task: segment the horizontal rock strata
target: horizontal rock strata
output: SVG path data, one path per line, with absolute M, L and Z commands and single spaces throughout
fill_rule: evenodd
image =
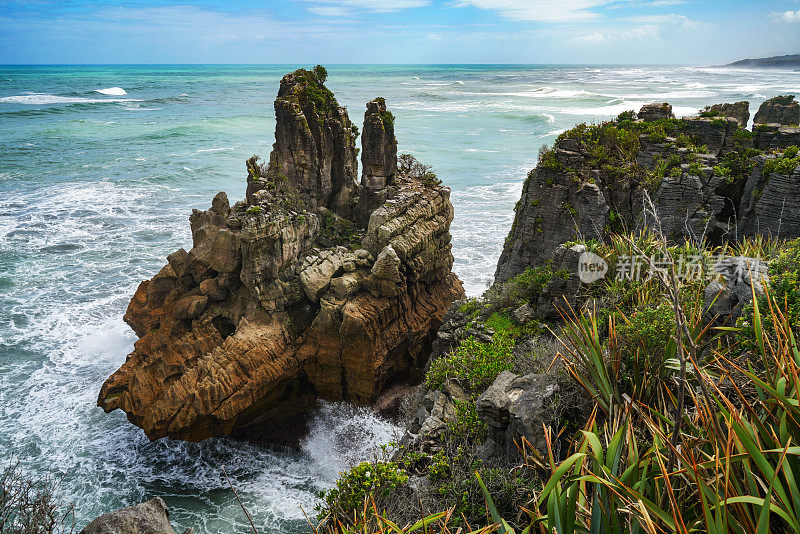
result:
M 464 295 L 461 283 L 453 273 L 449 227 L 453 217 L 448 188 L 392 169 L 397 150 L 392 128 L 377 129 L 371 116 L 387 110 L 369 103 L 362 145 L 371 167 L 357 184 L 354 141 L 357 130 L 322 82 L 325 77 L 302 69 L 284 77 L 276 103 L 276 141 L 268 166 L 260 165 L 255 157 L 248 160 L 248 199 L 230 206 L 225 193 L 218 194 L 207 211 L 194 210 L 190 218 L 194 248 L 173 253 L 161 272 L 139 286 L 124 317 L 140 338 L 123 366 L 104 383 L 97 403 L 108 412 L 119 408 L 152 439 L 164 437 L 193 441 L 233 433 L 283 443 L 302 435 L 301 417 L 316 398 L 371 404 L 384 389 L 398 382 L 419 380 L 433 336 L 450 304 Z M 370 191 L 369 201 L 359 202 L 360 191 Z

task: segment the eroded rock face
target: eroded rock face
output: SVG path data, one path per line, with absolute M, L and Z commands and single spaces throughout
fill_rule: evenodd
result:
M 633 160 L 613 165 L 596 164 L 590 145 L 567 135 L 560 137 L 546 159 L 529 173 L 516 208 L 515 220 L 498 263 L 494 282 L 502 283 L 532 267 L 540 266 L 552 259 L 561 244 L 569 241 L 599 239 L 624 227 L 629 231 L 648 228 L 661 230 L 669 241 L 678 242 L 688 239 L 719 244 L 739 237 L 758 234 L 791 238 L 800 236 L 800 166 L 787 172 L 784 164 L 779 172 L 765 172 L 767 162 L 783 156 L 774 154 L 800 142 L 800 128 L 772 125 L 755 127 L 752 132 L 742 129 L 735 117 L 686 117 L 679 120 L 665 120 L 670 114 L 664 107 L 645 106 L 639 114 L 638 127 L 655 121 L 672 122 L 679 133 L 664 137 L 640 135 Z M 694 148 L 680 145 L 676 136 L 691 140 Z M 645 209 L 645 197 L 652 199 L 652 209 Z
M 502 371 L 493 383 L 478 399 L 476 405 L 478 416 L 488 426 L 489 436 L 486 445 L 494 450 L 484 452 L 486 456 L 503 455 L 509 458 L 519 457 L 519 447 L 523 446 L 523 438 L 541 454 L 546 455 L 547 447 L 544 431 L 544 426 L 552 423 L 553 415 L 552 406 L 559 388 L 557 382 L 552 376 L 545 374 L 530 374 L 520 377 L 509 371 Z
M 778 96 L 765 101 L 760 107 L 754 118 L 754 124 L 774 124 L 790 126 L 796 126 L 800 125 L 800 103 L 794 100 L 794 96 Z
M 674 118 L 672 111 L 672 106 L 668 103 L 655 103 L 651 104 L 648 104 L 642 107 L 638 114 L 638 118 L 645 121 L 652 121 L 664 119 Z
M 726 117 L 730 117 L 735 119 L 740 127 L 745 128 L 748 124 L 750 116 L 749 106 L 749 102 L 745 101 L 730 103 L 716 104 L 708 107 L 703 111 L 715 113 L 719 116 Z
M 248 184 L 248 201 L 252 202 L 252 196 L 256 191 L 264 189 L 270 181 L 285 180 L 293 185 L 304 205 L 312 210 L 323 205 L 342 216 L 348 217 L 352 215 L 358 195 L 356 148 L 355 144 L 356 134 L 345 108 L 339 105 L 331 91 L 326 88 L 315 72 L 300 69 L 283 77 L 275 104 L 276 124 L 275 139 L 266 176 L 261 177 L 251 174 Z
M 248 160 L 248 200 L 231 207 L 224 193 L 217 194 L 209 211 L 195 211 L 190 218 L 194 248 L 169 255 L 168 264 L 152 279 L 141 283 L 124 317 L 140 338 L 123 366 L 104 383 L 97 403 L 108 412 L 119 408 L 152 439 L 164 437 L 193 441 L 233 433 L 289 445 L 303 434 L 302 415 L 317 398 L 371 404 L 384 389 L 398 382 L 420 380 L 434 334 L 450 304 L 464 295 L 461 283 L 453 273 L 449 227 L 454 215 L 447 187 L 395 174 L 391 193 L 381 205 L 363 212 L 349 185 L 354 174 L 334 162 L 349 161 L 352 144 L 332 132 L 347 134 L 341 108 L 329 108 L 328 131 L 309 126 L 310 136 L 299 127 L 311 116 L 300 95 L 284 98 L 300 77 L 297 72 L 284 78 L 276 107 L 291 113 L 280 112 L 269 169 L 254 168 L 255 160 Z M 285 182 L 270 181 L 274 168 L 290 153 L 307 163 L 290 168 Z M 339 139 L 318 152 L 318 140 Z M 393 132 L 383 152 L 395 153 Z M 366 231 L 358 231 L 357 220 L 369 220 Z M 288 202 L 295 193 L 302 200 Z
M 367 103 L 362 134 L 362 149 L 361 153 L 362 163 L 361 194 L 359 198 L 359 212 L 362 218 L 358 221 L 361 227 L 366 227 L 368 223 L 368 216 L 374 209 L 382 205 L 390 195 L 397 172 L 397 144 L 394 132 L 394 116 L 387 110 L 385 100 L 381 97 Z

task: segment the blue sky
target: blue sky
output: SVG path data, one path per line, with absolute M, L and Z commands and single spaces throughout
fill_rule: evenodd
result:
M 0 63 L 454 63 L 670 63 L 705 64 L 726 62 L 738 59 L 800 52 L 800 0 L 325 0 L 209 0 L 202 2 L 0 0 Z

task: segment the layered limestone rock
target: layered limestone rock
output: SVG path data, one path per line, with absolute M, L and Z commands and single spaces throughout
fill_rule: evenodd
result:
M 779 96 L 766 100 L 760 107 L 754 118 L 754 124 L 774 124 L 792 126 L 796 126 L 800 125 L 800 103 L 795 100 L 793 95 Z
M 367 226 L 369 213 L 384 203 L 391 193 L 397 171 L 397 144 L 394 132 L 394 117 L 391 112 L 387 110 L 385 101 L 382 97 L 367 103 L 362 136 L 362 148 L 361 152 L 362 164 L 361 194 L 359 198 L 359 212 L 362 218 L 358 222 L 363 227 Z
M 741 117 L 723 105 L 718 115 L 670 119 L 671 107 L 658 104 L 645 106 L 638 114 L 639 120 L 623 115 L 615 122 L 595 127 L 578 126 L 559 137 L 553 149 L 543 153 L 538 166 L 528 176 L 516 209 L 515 219 L 498 263 L 495 282 L 503 282 L 531 267 L 539 266 L 552 259 L 559 245 L 568 241 L 598 239 L 624 228 L 630 231 L 649 227 L 662 231 L 669 240 L 679 242 L 686 238 L 716 244 L 757 233 L 783 238 L 800 237 L 800 170 L 790 147 L 800 144 L 800 129 L 782 126 L 756 126 L 752 132 L 740 127 Z
M 358 196 L 356 148 L 355 143 L 357 130 L 350 121 L 346 109 L 338 104 L 332 92 L 324 86 L 324 71 L 300 69 L 283 77 L 274 106 L 276 118 L 275 142 L 270 158 L 268 171 L 261 176 L 250 172 L 247 193 L 248 201 L 252 203 L 254 193 L 269 187 L 271 183 L 285 181 L 291 184 L 306 207 L 312 210 L 320 206 L 328 208 L 342 216 L 348 217 L 352 214 Z
M 447 187 L 403 173 L 394 173 L 384 201 L 378 207 L 358 202 L 352 128 L 345 110 L 330 100 L 317 101 L 327 90 L 313 72 L 300 70 L 284 77 L 276 105 L 276 141 L 268 166 L 260 166 L 255 158 L 248 160 L 248 200 L 230 206 L 224 192 L 217 195 L 207 211 L 194 210 L 190 218 L 194 248 L 170 254 L 167 265 L 154 277 L 139 286 L 124 317 L 140 338 L 124 364 L 102 387 L 97 403 L 108 412 L 119 408 L 152 439 L 164 437 L 193 441 L 230 433 L 289 444 L 303 434 L 302 416 L 316 399 L 343 400 L 370 405 L 384 389 L 398 382 L 419 380 L 433 336 L 450 304 L 464 295 L 460 282 L 453 273 L 449 227 L 454 215 Z M 384 173 L 391 168 L 391 155 L 397 153 L 393 134 L 376 136 L 374 126 L 365 125 L 365 145 L 384 156 Z M 365 232 L 357 228 L 361 220 L 368 221 Z
M 652 104 L 648 104 L 642 107 L 638 114 L 638 118 L 645 121 L 651 121 L 674 118 L 672 111 L 672 106 L 668 103 L 654 103 Z
M 743 128 L 747 127 L 750 118 L 749 103 L 750 102 L 744 101 L 733 103 L 726 103 L 707 106 L 703 111 L 704 114 L 711 116 L 730 117 L 736 119 L 739 126 Z

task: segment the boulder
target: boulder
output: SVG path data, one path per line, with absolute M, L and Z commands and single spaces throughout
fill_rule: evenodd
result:
M 741 314 L 744 307 L 752 301 L 753 290 L 758 297 L 764 294 L 764 287 L 769 284 L 769 277 L 766 262 L 757 258 L 741 257 L 727 257 L 714 264 L 714 268 L 723 281 L 714 280 L 705 289 L 705 309 L 710 318 L 719 317 L 722 321 L 734 323 Z
M 93 520 L 79 534 L 176 534 L 170 523 L 168 510 L 164 502 L 159 496 L 149 501 L 102 515 Z M 182 534 L 193 534 L 193 529 L 189 528 Z
M 488 447 L 491 452 L 485 451 L 486 455 L 503 454 L 510 459 L 518 458 L 523 436 L 540 454 L 546 455 L 546 443 L 543 425 L 551 425 L 554 413 L 553 407 L 559 387 L 554 377 L 544 374 L 530 374 L 520 377 L 509 371 L 502 371 L 492 384 L 477 400 L 477 410 L 479 418 L 489 427 Z
M 767 124 L 775 124 L 789 126 L 800 126 L 800 103 L 796 101 L 793 95 L 779 96 L 766 100 L 760 107 L 754 118 L 754 125 Z

